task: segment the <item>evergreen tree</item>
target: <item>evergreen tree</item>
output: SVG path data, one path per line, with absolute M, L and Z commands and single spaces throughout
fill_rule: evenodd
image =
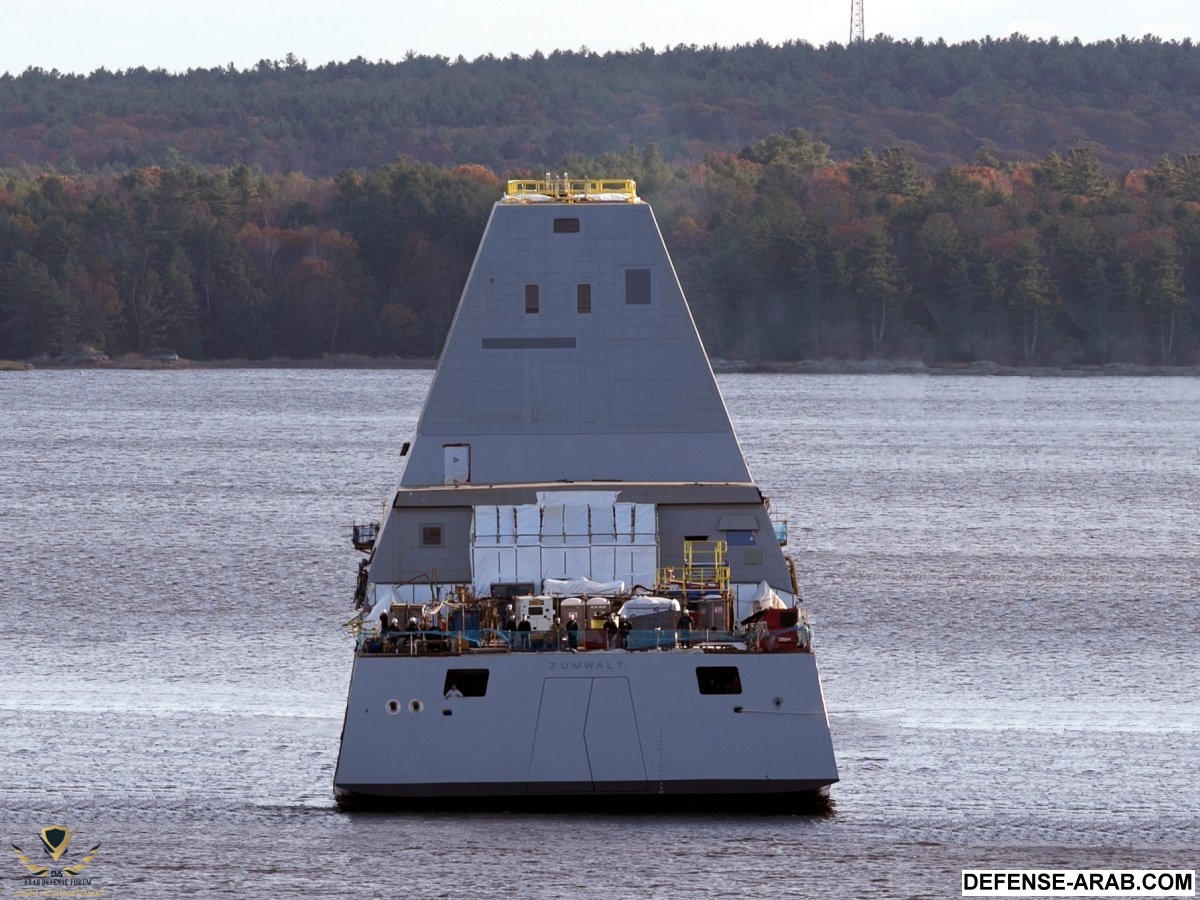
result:
M 1154 244 L 1152 255 L 1143 263 L 1142 294 L 1144 302 L 1156 324 L 1161 364 L 1166 365 L 1171 361 L 1174 349 L 1177 328 L 1187 312 L 1181 267 L 1178 262 L 1176 248 L 1170 240 L 1161 237 Z
M 1039 340 L 1043 329 L 1052 313 L 1058 307 L 1059 299 L 1058 292 L 1042 259 L 1041 249 L 1034 240 L 1026 239 L 1019 245 L 1016 256 L 1007 263 L 1005 293 L 1009 306 L 1017 314 L 1021 327 L 1020 338 L 1024 364 L 1033 365 L 1039 358 Z

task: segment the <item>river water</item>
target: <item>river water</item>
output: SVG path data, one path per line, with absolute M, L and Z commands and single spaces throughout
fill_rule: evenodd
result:
M 961 868 L 1196 868 L 1200 834 L 1200 655 L 1196 649 L 1200 526 L 1200 379 L 726 375 L 719 379 L 753 473 L 790 525 L 790 542 L 811 616 L 841 774 L 830 816 L 708 816 L 475 814 L 342 814 L 330 794 L 353 645 L 340 625 L 349 615 L 357 555 L 349 548 L 350 523 L 374 519 L 397 478 L 400 444 L 410 438 L 431 373 L 423 371 L 37 371 L 0 375 L 0 817 L 4 840 L 37 861 L 42 827 L 78 828 L 65 860 L 100 845 L 82 877 L 107 897 L 567 897 L 957 897 Z M 26 868 L 7 847 L 0 892 L 17 897 Z

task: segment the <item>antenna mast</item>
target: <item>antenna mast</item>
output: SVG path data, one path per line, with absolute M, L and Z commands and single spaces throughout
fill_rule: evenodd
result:
M 864 10 L 864 0 L 851 0 L 850 43 L 861 42 L 865 41 Z

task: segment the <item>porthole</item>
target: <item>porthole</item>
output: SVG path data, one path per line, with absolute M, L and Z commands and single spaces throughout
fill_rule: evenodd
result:
M 397 714 L 400 708 L 400 705 L 398 701 L 394 699 L 390 699 L 386 705 L 387 712 L 391 715 Z
M 417 714 L 423 711 L 424 705 L 422 701 L 415 698 L 409 701 L 408 707 L 409 711 L 414 714 Z

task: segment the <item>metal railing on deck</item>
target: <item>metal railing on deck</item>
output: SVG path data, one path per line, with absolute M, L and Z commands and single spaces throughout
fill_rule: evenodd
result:
M 806 625 L 802 631 L 794 628 L 773 630 L 752 627 L 742 633 L 712 629 L 635 628 L 622 634 L 610 635 L 598 628 L 578 631 L 573 649 L 567 631 L 504 631 L 493 629 L 477 629 L 457 631 L 386 631 L 382 633 L 370 628 L 360 630 L 356 636 L 357 649 L 361 654 L 413 656 L 489 653 L 558 652 L 607 650 L 643 651 L 652 650 L 700 649 L 709 652 L 748 652 L 793 649 L 808 651 L 811 645 L 808 630 Z
M 511 180 L 507 182 L 505 197 L 506 202 L 530 202 L 538 200 L 553 200 L 563 202 L 599 201 L 637 202 L 636 182 L 632 180 L 573 179 L 565 177 L 540 180 Z

